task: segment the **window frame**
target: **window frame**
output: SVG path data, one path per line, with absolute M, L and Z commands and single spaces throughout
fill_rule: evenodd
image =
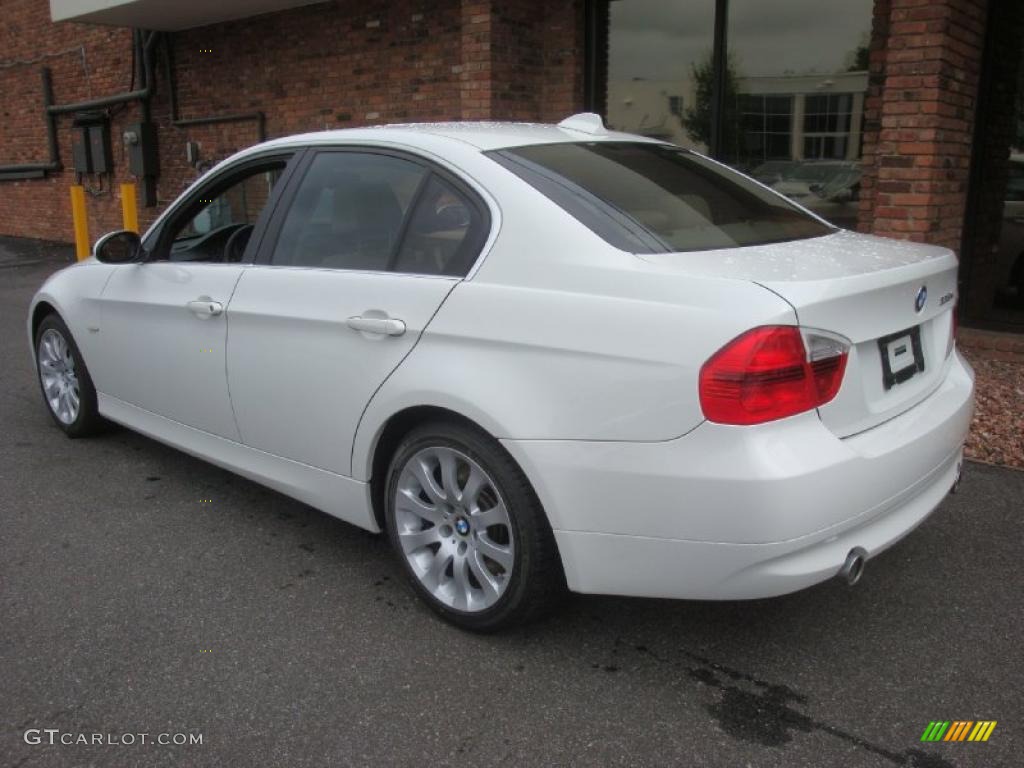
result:
M 743 148 L 744 155 L 731 164 L 735 166 L 740 161 L 757 161 L 748 166 L 752 168 L 769 161 L 792 161 L 791 145 L 794 133 L 795 95 L 790 93 L 745 93 L 738 95 L 737 111 L 739 131 L 745 136 L 753 135 L 759 138 L 759 157 L 754 157 Z M 785 157 L 776 157 L 767 152 L 768 137 L 785 137 L 786 147 Z M 788 125 L 784 132 L 769 129 L 770 119 L 786 116 Z M 768 111 L 769 100 L 787 101 L 787 111 L 783 112 Z M 755 111 L 747 106 L 756 100 L 759 108 Z M 748 118 L 756 117 L 759 125 L 755 127 Z
M 308 146 L 290 176 L 287 187 L 278 198 L 252 263 L 260 266 L 284 269 L 307 269 L 342 273 L 402 275 L 423 278 L 437 278 L 453 280 L 466 280 L 474 273 L 492 238 L 494 222 L 490 207 L 473 187 L 458 174 L 418 153 L 390 147 L 352 143 Z M 339 153 L 373 154 L 396 158 L 419 165 L 425 171 L 404 214 L 394 248 L 385 270 L 374 270 L 283 264 L 274 264 L 271 260 L 292 205 L 312 165 L 320 155 Z M 393 268 L 404 245 L 409 225 L 433 174 L 451 185 L 477 211 L 481 224 L 475 255 L 468 263 L 464 274 L 455 275 L 400 271 Z
M 853 120 L 854 110 L 853 103 L 854 93 L 845 91 L 805 95 L 804 115 L 801 136 L 802 141 L 801 154 L 803 160 L 812 161 L 827 161 L 838 162 L 845 161 L 850 149 L 849 143 L 853 134 Z M 808 130 L 807 123 L 812 116 L 819 119 L 824 118 L 826 125 L 830 117 L 836 117 L 836 130 Z M 842 143 L 842 151 L 840 156 L 825 154 L 824 150 L 829 140 Z M 807 102 L 812 99 L 824 99 L 825 105 L 824 111 L 808 112 Z M 844 97 L 848 99 L 846 111 L 832 110 L 833 100 L 838 101 Z M 808 142 L 820 147 L 820 152 L 808 153 Z M 845 127 L 840 126 L 840 118 L 844 118 Z
M 239 262 L 199 261 L 181 263 L 216 265 L 252 264 L 268 225 L 305 152 L 303 147 L 294 147 L 274 150 L 248 156 L 233 163 L 201 181 L 172 204 L 144 238 L 143 246 L 147 253 L 146 262 L 169 261 L 171 237 L 177 226 L 187 222 L 202 209 L 201 200 L 206 197 L 215 197 L 227 190 L 235 183 L 262 167 L 285 162 L 284 167 L 256 221 L 242 258 Z

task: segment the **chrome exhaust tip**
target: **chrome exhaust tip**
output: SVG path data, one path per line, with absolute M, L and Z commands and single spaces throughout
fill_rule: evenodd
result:
M 851 586 L 855 585 L 861 578 L 867 558 L 867 553 L 862 547 L 855 547 L 849 552 L 845 561 L 838 574 L 842 578 Z
M 958 462 L 956 469 L 956 473 L 954 482 L 952 486 L 949 491 L 950 495 L 956 494 L 959 490 L 961 482 L 962 474 L 962 469 L 963 465 L 962 462 Z

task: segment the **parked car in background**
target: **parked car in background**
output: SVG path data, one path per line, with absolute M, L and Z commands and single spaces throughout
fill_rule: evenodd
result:
M 857 222 L 861 172 L 858 162 L 805 161 L 797 163 L 786 171 L 784 176 L 769 186 L 797 202 L 840 228 L 853 229 Z
M 750 175 L 758 181 L 769 186 L 785 179 L 799 165 L 799 161 L 783 160 L 770 160 L 759 165 L 750 171 Z
M 671 598 L 743 599 L 785 594 L 837 576 L 855 584 L 868 560 L 921 524 L 956 484 L 973 407 L 973 375 L 955 348 L 956 256 L 948 249 L 839 231 L 738 172 L 665 142 L 606 131 L 597 115 L 578 115 L 553 126 L 461 123 L 328 131 L 279 139 L 244 150 L 215 167 L 168 207 L 144 236 L 118 231 L 98 240 L 92 258 L 51 275 L 32 300 L 26 324 L 45 405 L 57 425 L 72 438 L 95 433 L 107 418 L 253 479 L 365 529 L 385 532 L 414 590 L 438 614 L 462 627 L 488 631 L 526 620 L 552 604 L 564 590 Z

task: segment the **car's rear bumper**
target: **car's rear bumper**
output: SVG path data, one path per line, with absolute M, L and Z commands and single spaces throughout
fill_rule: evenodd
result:
M 870 558 L 903 537 L 935 509 L 955 482 L 973 409 L 973 373 L 957 354 L 942 385 L 926 399 L 900 416 L 845 440 L 832 435 L 813 412 L 759 427 L 731 427 L 706 423 L 678 440 L 655 443 L 614 443 L 571 441 L 503 441 L 531 478 L 552 522 L 570 588 L 578 592 L 703 599 L 742 599 L 784 594 L 836 576 L 851 548 L 862 547 Z

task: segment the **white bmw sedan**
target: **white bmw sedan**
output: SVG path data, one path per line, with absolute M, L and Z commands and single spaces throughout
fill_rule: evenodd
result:
M 922 523 L 956 484 L 973 405 L 973 374 L 955 349 L 956 257 L 946 249 L 840 231 L 771 190 L 705 157 L 658 141 L 606 131 L 595 116 L 581 115 L 554 126 L 514 124 L 433 124 L 323 132 L 271 141 L 240 152 L 204 175 L 141 236 L 119 231 L 99 239 L 92 257 L 51 276 L 32 301 L 28 328 L 44 400 L 58 426 L 73 438 L 96 432 L 107 419 L 160 440 L 371 531 L 385 531 L 416 592 L 440 615 L 468 629 L 491 630 L 526 620 L 566 591 L 674 598 L 737 599 L 781 595 L 839 575 L 854 583 L 867 561 Z

